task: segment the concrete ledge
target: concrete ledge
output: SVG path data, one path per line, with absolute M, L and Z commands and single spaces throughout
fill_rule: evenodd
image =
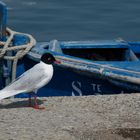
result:
M 3 139 L 20 140 L 24 139 L 43 140 L 95 140 L 127 140 L 140 139 L 140 94 L 122 94 L 118 95 L 90 96 L 82 97 L 57 97 L 41 98 L 37 101 L 41 104 L 47 108 L 44 110 L 35 110 L 32 108 L 27 107 L 28 102 L 27 99 L 15 99 L 12 101 L 9 99 L 2 100 L 0 104 L 0 140 Z

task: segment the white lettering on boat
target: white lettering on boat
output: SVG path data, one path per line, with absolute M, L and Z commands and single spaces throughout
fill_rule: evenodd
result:
M 81 82 L 77 81 L 73 81 L 72 84 L 73 91 L 72 92 L 72 96 L 75 96 L 76 95 L 75 91 L 76 92 L 80 95 L 78 96 L 82 96 L 82 92 L 80 88 L 82 87 L 81 86 Z M 80 87 L 79 89 L 76 85 L 76 84 Z
M 102 92 L 101 89 L 101 85 L 99 84 L 95 84 L 93 83 L 89 85 L 93 86 L 92 87 L 93 93 L 96 95 L 101 93 Z
M 72 84 L 72 96 L 76 96 L 77 95 L 82 96 L 83 95 L 82 86 L 83 86 L 81 82 L 77 81 L 73 81 Z M 100 84 L 99 84 L 92 83 L 86 86 L 90 86 L 87 88 L 91 91 L 87 91 L 87 92 L 91 92 L 92 91 L 91 95 L 96 95 L 102 93 L 101 86 Z M 90 89 L 91 87 L 91 90 Z

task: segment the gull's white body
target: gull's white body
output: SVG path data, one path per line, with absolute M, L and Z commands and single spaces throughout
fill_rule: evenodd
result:
M 41 62 L 37 64 L 33 67 L 24 73 L 9 85 L 3 89 L 1 90 L 0 91 L 0 100 L 1 100 L 8 97 L 13 96 L 20 93 L 31 92 L 37 91 L 37 90 L 45 85 L 52 79 L 53 73 L 53 66 L 51 65 L 46 64 L 42 62 Z

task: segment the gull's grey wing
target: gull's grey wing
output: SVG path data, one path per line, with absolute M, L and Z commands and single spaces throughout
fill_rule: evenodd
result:
M 31 89 L 31 91 L 35 89 L 35 86 L 39 86 L 38 85 L 44 78 L 44 76 L 47 77 L 46 72 L 45 74 L 43 67 L 42 69 L 39 64 L 36 65 L 24 73 L 20 76 L 8 86 L 3 90 L 19 90 L 23 91 L 27 92 L 25 91 L 30 91 Z

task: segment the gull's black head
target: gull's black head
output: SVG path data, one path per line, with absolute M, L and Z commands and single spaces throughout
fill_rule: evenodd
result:
M 43 62 L 47 64 L 51 64 L 56 61 L 53 55 L 49 53 L 46 53 L 42 55 L 41 60 Z

